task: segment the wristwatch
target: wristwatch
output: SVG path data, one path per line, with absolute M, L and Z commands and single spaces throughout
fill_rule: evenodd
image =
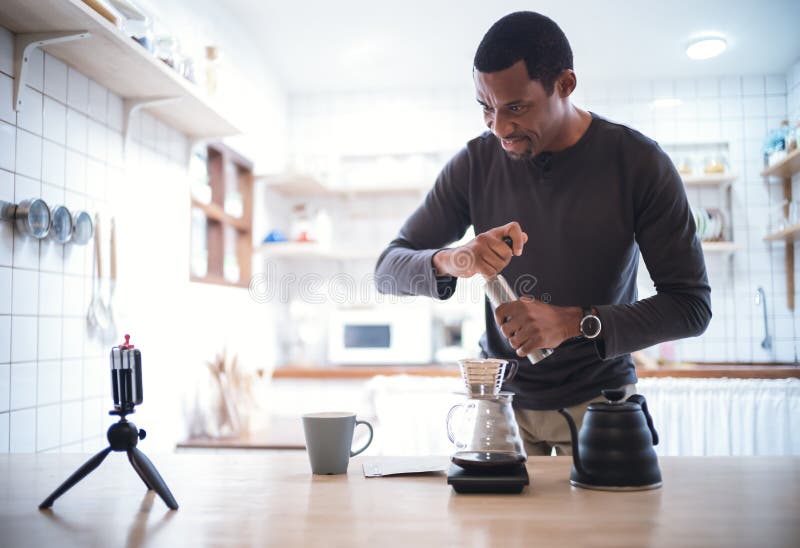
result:
M 583 317 L 580 323 L 580 331 L 583 337 L 590 339 L 595 339 L 601 334 L 602 324 L 600 318 L 596 315 L 591 307 L 583 307 Z

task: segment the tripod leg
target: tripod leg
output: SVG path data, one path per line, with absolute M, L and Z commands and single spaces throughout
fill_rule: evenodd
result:
M 128 454 L 128 458 L 132 466 L 137 474 L 144 483 L 148 490 L 153 490 L 152 485 L 148 481 L 146 477 L 140 467 L 136 461 L 133 457 L 133 452 L 129 450 Z
M 80 481 L 99 466 L 112 450 L 110 447 L 101 451 L 91 458 L 69 477 L 48 497 L 39 505 L 39 509 L 50 508 L 55 500 Z
M 156 492 L 170 509 L 174 510 L 178 510 L 178 504 L 163 479 L 160 475 L 155 467 L 145 454 L 137 448 L 133 447 L 128 452 L 129 458 L 138 465 L 145 479 L 145 483 L 152 486 Z

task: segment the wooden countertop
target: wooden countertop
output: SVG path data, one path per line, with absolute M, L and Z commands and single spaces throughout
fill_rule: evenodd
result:
M 312 476 L 304 452 L 269 452 L 261 453 L 150 455 L 182 507 L 174 513 L 144 488 L 123 454 L 112 453 L 98 469 L 57 501 L 51 510 L 39 511 L 36 505 L 88 457 L 83 454 L 0 455 L 0 528 L 3 547 L 52 546 L 327 546 L 553 546 L 566 547 L 689 546 L 796 547 L 800 538 L 800 457 L 716 458 L 662 457 L 663 489 L 629 493 L 609 493 L 572 488 L 567 481 L 571 462 L 568 457 L 533 457 L 527 462 L 533 484 L 520 495 L 456 495 L 440 475 L 364 479 L 361 469 L 362 458 L 352 459 L 348 475 Z
M 261 449 L 284 450 L 306 450 L 301 418 L 297 417 L 271 417 L 265 426 L 254 431 L 250 431 L 240 435 L 220 438 L 204 437 L 189 438 L 176 444 L 178 449 Z
M 707 378 L 800 378 L 800 365 L 784 364 L 713 364 L 686 363 L 677 365 L 666 365 L 656 368 L 637 368 L 638 378 L 656 377 Z M 284 367 L 273 370 L 272 378 L 281 379 L 363 379 L 381 375 L 444 376 L 459 376 L 458 365 L 449 365 L 432 364 L 415 366 L 368 366 Z

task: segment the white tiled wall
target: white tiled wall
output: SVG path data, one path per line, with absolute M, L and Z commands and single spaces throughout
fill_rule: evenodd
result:
M 62 245 L 28 238 L 14 230 L 10 222 L 0 221 L 0 452 L 63 451 L 96 451 L 103 447 L 109 408 L 107 350 L 115 341 L 103 340 L 87 331 L 86 311 L 91 297 L 92 246 Z M 39 50 L 34 52 L 28 87 L 23 90 L 24 109 L 17 113 L 12 109 L 12 83 L 11 34 L 0 27 L 0 161 L 0 200 L 17 201 L 40 196 L 50 205 L 64 204 L 73 211 L 82 209 L 102 215 L 107 229 L 110 214 L 116 215 L 120 235 L 131 232 L 126 207 L 113 205 L 112 199 L 145 188 L 141 181 L 127 186 L 122 134 L 122 100 L 79 72 Z M 136 173 L 156 185 L 164 181 L 173 181 L 182 206 L 188 194 L 181 178 L 187 146 L 185 137 L 146 113 L 132 121 L 138 130 L 142 119 L 158 130 L 151 140 L 144 140 L 136 130 L 129 157 L 138 166 Z M 188 209 L 174 218 L 174 224 L 188 227 Z M 108 244 L 107 230 L 102 239 Z
M 269 369 L 275 362 L 272 314 L 268 305 L 255 303 L 244 289 L 188 283 L 190 213 L 187 162 L 189 143 L 185 136 L 144 111 L 131 118 L 127 150 L 123 149 L 123 99 L 64 63 L 37 50 L 32 58 L 30 87 L 24 91 L 25 107 L 19 114 L 12 109 L 13 35 L 0 27 L 0 200 L 12 201 L 33 197 L 102 215 L 105 272 L 108 277 L 109 216 L 116 218 L 119 265 L 114 307 L 118 330 L 116 338 L 87 331 L 86 313 L 91 298 L 92 246 L 59 245 L 34 241 L 16 234 L 10 223 L 0 221 L 0 451 L 97 451 L 104 446 L 110 403 L 107 351 L 128 331 L 143 354 L 145 403 L 136 409 L 135 422 L 148 430 L 146 452 L 171 451 L 185 432 L 184 414 L 208 371 L 205 363 L 227 348 L 242 369 Z M 237 26 L 223 17 L 214 22 L 240 38 L 237 47 L 223 48 L 240 63 L 244 56 L 260 72 L 250 81 L 236 81 L 238 90 L 251 104 L 237 106 L 261 132 L 240 137 L 237 143 L 258 148 L 259 162 L 265 170 L 278 171 L 285 162 L 283 131 L 285 114 L 282 92 Z
M 767 184 L 759 174 L 763 167 L 761 147 L 768 128 L 777 127 L 789 114 L 794 121 L 800 118 L 800 62 L 783 74 L 751 75 L 681 80 L 640 81 L 627 83 L 582 83 L 574 97 L 575 103 L 612 120 L 632 126 L 661 143 L 724 142 L 728 148 L 731 171 L 739 174 L 730 191 L 733 238 L 746 247 L 730 258 L 709 254 L 706 258 L 712 289 L 713 320 L 706 334 L 696 339 L 682 341 L 664 352 L 684 360 L 757 362 L 772 361 L 797 361 L 800 332 L 800 315 L 787 309 L 783 244 L 767 244 L 761 239 L 768 230 L 767 214 L 770 204 L 780 200 L 780 184 Z M 396 151 L 454 151 L 485 128 L 471 89 L 422 91 L 411 93 L 347 93 L 292 96 L 290 103 L 293 161 L 298 167 L 332 173 L 338 157 L 359 153 L 378 154 Z M 765 329 L 761 311 L 753 302 L 758 286 L 766 290 L 773 349 L 769 351 L 760 348 Z M 714 189 L 688 189 L 690 202 L 703 207 L 720 206 L 720 194 Z M 679 98 L 682 104 L 670 109 L 653 109 L 650 102 L 659 98 Z M 397 218 L 398 229 L 404 218 Z

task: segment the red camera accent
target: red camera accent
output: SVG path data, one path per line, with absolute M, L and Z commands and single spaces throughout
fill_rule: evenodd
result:
M 120 344 L 119 347 L 121 349 L 131 349 L 135 346 L 129 343 L 130 337 L 129 333 L 124 335 L 125 340 L 125 344 Z

